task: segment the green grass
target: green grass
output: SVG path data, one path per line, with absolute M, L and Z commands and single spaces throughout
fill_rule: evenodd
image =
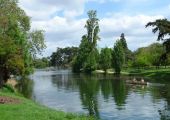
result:
M 150 69 L 135 69 L 131 68 L 133 69 L 127 69 L 122 71 L 123 74 L 132 75 L 140 75 L 146 77 L 148 77 L 155 80 L 168 81 L 170 81 L 169 79 L 170 77 L 170 68 L 164 69 L 165 68 L 157 69 L 152 68 Z
M 14 98 L 18 98 L 22 102 L 18 104 L 0 104 L 0 120 L 93 120 L 93 118 L 86 116 L 82 115 L 78 115 L 69 113 L 66 113 L 59 111 L 54 110 L 38 104 L 21 96 L 16 95 L 16 94 L 1 90 L 0 91 L 0 96 L 6 96 Z
M 152 80 L 157 81 L 163 81 L 170 82 L 170 67 L 166 68 L 155 69 L 157 68 L 153 67 L 150 67 L 152 68 L 141 69 L 133 68 L 123 69 L 121 73 L 123 75 L 133 75 L 146 77 Z M 113 74 L 114 72 L 114 70 L 112 69 L 108 69 L 108 73 L 106 74 Z M 101 70 L 98 70 L 94 71 L 94 73 L 103 73 L 103 71 Z

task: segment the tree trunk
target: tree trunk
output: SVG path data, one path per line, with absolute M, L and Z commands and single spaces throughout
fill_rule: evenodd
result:
M 2 88 L 5 83 L 6 83 L 9 78 L 9 75 L 7 70 L 3 69 L 1 69 L 0 74 L 0 88 Z

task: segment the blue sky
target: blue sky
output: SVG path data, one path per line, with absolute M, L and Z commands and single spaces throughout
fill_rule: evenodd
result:
M 31 17 L 32 23 L 32 30 L 37 29 L 41 29 L 45 30 L 45 38 L 47 46 L 47 49 L 44 51 L 43 56 L 50 56 L 52 52 L 56 51 L 56 47 L 77 46 L 80 44 L 81 36 L 86 34 L 86 30 L 84 26 L 87 19 L 87 10 L 97 10 L 98 16 L 100 20 L 99 24 L 100 26 L 100 35 L 101 39 L 98 43 L 98 47 L 113 47 L 114 43 L 119 37 L 121 33 L 125 33 L 125 35 L 129 48 L 133 51 L 140 47 L 146 46 L 156 41 L 156 33 L 155 35 L 151 32 L 151 28 L 144 28 L 147 22 L 162 18 L 170 18 L 170 0 L 20 0 L 19 3 L 20 7 L 25 10 L 27 14 Z

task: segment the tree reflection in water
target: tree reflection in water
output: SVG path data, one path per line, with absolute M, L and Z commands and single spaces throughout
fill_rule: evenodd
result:
M 126 116 L 134 119 L 136 115 L 141 115 L 141 118 L 149 118 L 153 117 L 159 119 L 158 117 L 154 117 L 153 115 L 159 115 L 161 120 L 169 120 L 170 112 L 170 86 L 165 87 L 165 86 L 162 87 L 158 86 L 154 87 L 150 86 L 132 85 L 126 83 L 125 81 L 134 78 L 126 76 L 117 77 L 112 75 L 94 74 L 90 75 L 82 74 L 73 74 L 67 71 L 66 72 L 62 71 L 58 71 L 54 74 L 50 75 L 46 78 L 44 78 L 47 84 L 48 78 L 50 87 L 52 87 L 52 92 L 50 96 L 50 100 L 52 104 L 55 103 L 54 105 L 58 106 L 55 102 L 57 98 L 55 96 L 53 100 L 52 94 L 57 95 L 59 92 L 59 96 L 61 96 L 61 100 L 59 97 L 59 101 L 64 104 L 64 99 L 68 99 L 67 98 L 67 94 L 69 99 L 72 97 L 75 97 L 74 105 L 79 105 L 76 106 L 76 110 L 84 113 L 88 112 L 88 114 L 96 117 L 97 118 L 103 118 L 103 115 L 114 116 L 114 113 L 120 115 Z M 65 109 L 70 108 L 75 108 L 70 104 L 66 104 Z M 135 111 L 139 109 L 137 105 L 141 105 L 141 111 Z M 31 86 L 27 88 L 25 85 L 26 91 L 30 91 Z M 125 111 L 125 115 L 119 111 Z M 154 112 L 155 106 L 156 104 L 156 112 Z M 40 78 L 39 82 L 43 82 Z M 142 78 L 137 78 L 138 81 Z M 69 93 L 74 96 L 69 96 Z M 145 112 L 149 112 L 146 114 L 145 116 Z M 118 118 L 122 118 L 119 115 Z M 137 96 L 135 98 L 132 96 Z M 68 102 L 69 100 L 65 100 Z M 78 104 L 75 103 L 78 102 Z
M 32 80 L 28 77 L 22 77 L 19 81 L 18 79 L 18 83 L 17 88 L 20 93 L 24 95 L 24 97 L 28 98 L 32 98 L 33 90 L 33 84 L 34 84 L 33 80 Z

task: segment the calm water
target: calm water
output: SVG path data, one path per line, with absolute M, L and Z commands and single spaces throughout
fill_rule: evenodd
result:
M 67 70 L 60 70 L 58 71 L 38 71 L 33 75 L 31 77 L 34 81 L 33 87 L 27 87 L 28 91 L 31 91 L 28 89 L 32 89 L 32 95 L 33 99 L 38 102 L 51 108 L 57 109 L 68 112 L 78 113 L 82 113 L 90 115 L 94 115 L 94 116 L 103 120 L 163 120 L 170 120 L 170 84 L 166 83 L 167 84 L 161 83 L 156 83 L 145 86 L 130 85 L 126 84 L 124 80 L 131 79 L 133 77 L 120 77 L 120 78 L 110 75 L 105 76 L 100 74 L 101 75 L 92 75 L 92 76 L 81 74 L 74 74 Z

